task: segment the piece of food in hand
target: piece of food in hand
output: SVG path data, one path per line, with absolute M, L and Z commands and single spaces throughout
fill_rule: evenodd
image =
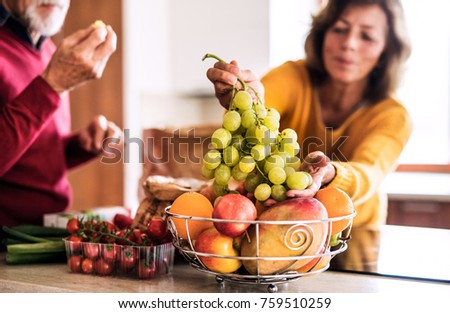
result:
M 246 257 L 281 257 L 312 256 L 317 254 L 324 247 L 328 234 L 328 222 L 324 221 L 328 218 L 327 210 L 316 198 L 294 198 L 276 204 L 262 213 L 258 219 L 262 221 L 287 221 L 280 224 L 259 224 L 259 241 L 257 240 L 256 225 L 252 225 L 248 230 L 249 236 L 249 240 L 243 239 L 241 245 L 241 256 Z M 243 265 L 250 274 L 261 274 L 266 275 L 285 272 L 289 270 L 294 270 L 299 268 L 311 260 L 307 258 L 296 260 L 243 260 Z M 312 220 L 316 222 L 307 222 Z
M 94 28 L 106 28 L 106 24 L 101 20 L 96 20 L 93 24 Z
M 198 237 L 195 243 L 194 251 L 201 253 L 213 254 L 222 256 L 237 257 L 239 253 L 234 249 L 233 242 L 233 238 L 219 233 L 214 226 L 203 231 Z M 232 273 L 239 269 L 241 265 L 241 261 L 239 259 L 204 256 L 197 255 L 200 260 L 209 270 L 220 273 Z
M 257 216 L 257 211 L 255 205 L 246 197 L 239 194 L 228 194 L 221 197 L 215 206 L 212 215 L 213 218 L 228 220 L 233 220 L 254 221 Z M 250 223 L 224 222 L 215 222 L 214 225 L 219 232 L 227 236 L 234 237 L 241 236 L 250 225 Z

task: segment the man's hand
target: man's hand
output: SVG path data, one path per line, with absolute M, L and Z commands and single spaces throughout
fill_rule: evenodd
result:
M 105 116 L 99 115 L 84 129 L 80 131 L 79 136 L 79 140 L 82 148 L 89 152 L 96 154 L 103 154 L 108 155 L 108 151 L 106 145 L 112 145 L 107 140 L 111 140 L 114 145 L 118 147 L 121 147 L 123 140 L 123 134 L 121 129 L 112 122 L 107 120 Z
M 78 31 L 64 39 L 56 51 L 42 76 L 56 92 L 62 94 L 91 79 L 97 79 L 101 77 L 108 60 L 112 53 L 116 50 L 117 40 L 116 35 L 111 26 L 101 27 L 92 25 L 87 28 Z

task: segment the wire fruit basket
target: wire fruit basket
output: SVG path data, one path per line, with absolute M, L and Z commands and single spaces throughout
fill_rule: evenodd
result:
M 267 285 L 268 292 L 277 292 L 277 285 L 290 282 L 305 276 L 321 273 L 328 269 L 331 258 L 347 249 L 347 241 L 350 237 L 352 222 L 356 212 L 344 216 L 319 220 L 302 220 L 268 221 L 264 220 L 247 221 L 197 217 L 171 213 L 169 206 L 164 209 L 169 228 L 175 239 L 173 245 L 190 264 L 195 269 L 215 276 L 218 283 L 226 281 L 246 284 Z M 212 224 L 219 223 L 245 223 L 251 225 L 240 239 L 243 243 L 239 246 L 252 244 L 252 253 L 241 253 L 244 249 L 237 255 L 228 255 L 200 252 L 195 250 L 195 241 L 190 235 L 189 225 L 191 221 L 198 221 Z M 209 258 L 231 260 L 237 260 L 243 264 L 238 269 L 229 273 L 210 269 L 204 262 Z M 349 225 L 339 235 L 338 240 L 331 245 L 332 237 L 332 223 L 348 219 Z M 283 238 L 279 243 L 268 249 L 272 252 L 267 252 L 267 240 L 264 240 L 269 228 L 277 232 L 277 237 Z M 187 234 L 187 238 L 180 238 L 174 219 L 182 220 Z M 320 249 L 316 249 L 319 244 Z

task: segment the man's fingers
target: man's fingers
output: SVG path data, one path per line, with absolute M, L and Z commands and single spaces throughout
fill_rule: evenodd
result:
M 86 27 L 88 28 L 81 29 L 77 31 L 65 38 L 64 38 L 63 42 L 67 47 L 72 48 L 80 44 L 80 43 L 88 38 L 90 34 L 94 29 L 91 27 Z
M 105 116 L 101 115 L 97 117 L 91 125 L 92 133 L 91 132 L 93 142 L 92 147 L 93 150 L 98 152 L 102 150 L 102 145 L 108 126 L 108 122 Z
M 92 26 L 88 28 L 91 30 L 87 37 L 85 38 L 76 45 L 72 47 L 78 51 L 86 53 L 92 57 L 94 53 L 96 48 L 104 42 L 105 42 L 108 32 L 106 28 L 102 27 L 95 28 Z
M 93 57 L 94 60 L 102 60 L 108 57 L 116 50 L 117 46 L 117 36 L 116 34 L 111 27 L 112 26 L 107 26 L 106 29 L 107 33 L 105 39 L 95 50 Z

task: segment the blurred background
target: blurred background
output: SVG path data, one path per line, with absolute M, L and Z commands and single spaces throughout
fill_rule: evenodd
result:
M 312 16 L 325 1 L 314 0 L 112 0 L 73 0 L 64 28 L 54 39 L 57 43 L 63 37 L 99 19 L 112 26 L 118 35 L 118 49 L 109 62 L 102 79 L 77 89 L 71 94 L 73 121 L 73 128 L 77 129 L 88 122 L 93 115 L 103 113 L 125 130 L 125 139 L 128 144 L 119 163 L 93 163 L 72 173 L 70 177 L 74 190 L 73 210 L 105 206 L 125 206 L 135 211 L 139 204 L 138 195 L 139 183 L 142 173 L 142 150 L 138 142 L 144 129 L 169 127 L 174 128 L 220 123 L 222 111 L 214 97 L 212 86 L 206 77 L 206 69 L 213 64 L 214 60 L 200 61 L 205 53 L 215 53 L 227 61 L 238 60 L 241 67 L 251 69 L 258 75 L 262 75 L 271 68 L 289 60 L 299 59 L 304 56 L 303 44 Z M 414 123 L 414 132 L 401 158 L 398 171 L 387 179 L 383 187 L 388 192 L 390 201 L 388 222 L 394 224 L 450 228 L 450 22 L 446 15 L 450 12 L 450 2 L 437 0 L 426 1 L 402 0 L 413 46 L 413 52 L 407 64 L 407 71 L 398 96 L 410 112 Z

